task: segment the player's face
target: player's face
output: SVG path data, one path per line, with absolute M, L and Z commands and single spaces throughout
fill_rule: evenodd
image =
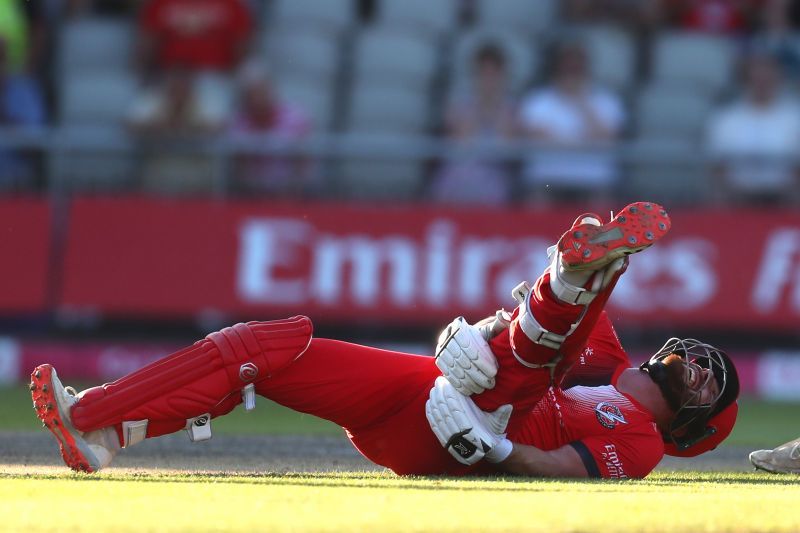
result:
M 685 381 L 691 400 L 691 405 L 710 405 L 719 395 L 719 386 L 712 371 L 690 362 L 685 365 Z

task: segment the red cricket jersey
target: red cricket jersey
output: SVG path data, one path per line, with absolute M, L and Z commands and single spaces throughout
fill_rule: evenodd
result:
M 240 45 L 248 38 L 252 25 L 251 16 L 247 7 L 241 0 L 152 0 L 143 7 L 140 19 L 140 25 L 144 31 L 156 39 L 158 48 L 158 60 L 161 67 L 184 67 L 192 69 L 229 70 L 236 66 Z
M 663 440 L 652 415 L 631 398 L 619 392 L 614 386 L 619 374 L 631 364 L 605 312 L 603 312 L 591 334 L 583 352 L 564 377 L 559 388 L 550 388 L 518 430 L 509 435 L 509 439 L 546 450 L 552 450 L 570 444 L 581 457 L 590 476 L 608 478 L 639 478 L 648 475 L 664 455 Z
M 508 436 L 513 441 L 528 444 L 544 450 L 552 450 L 569 444 L 578 452 L 590 477 L 617 478 L 640 478 L 649 474 L 663 457 L 664 447 L 660 433 L 651 414 L 632 399 L 622 394 L 612 385 L 591 387 L 578 386 L 565 390 L 554 388 L 539 402 L 518 432 Z

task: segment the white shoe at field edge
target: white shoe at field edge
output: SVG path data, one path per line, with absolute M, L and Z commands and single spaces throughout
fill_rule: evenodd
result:
M 750 453 L 749 458 L 750 462 L 755 468 L 774 473 L 795 474 L 800 474 L 800 439 L 796 439 L 780 446 L 772 450 L 758 450 Z

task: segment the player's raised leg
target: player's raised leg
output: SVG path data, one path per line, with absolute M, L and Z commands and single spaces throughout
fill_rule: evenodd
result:
M 510 401 L 518 413 L 532 407 L 562 370 L 569 367 L 583 348 L 619 278 L 627 266 L 627 256 L 641 251 L 652 245 L 667 233 L 670 227 L 669 217 L 663 207 L 650 202 L 637 202 L 626 207 L 606 224 L 599 215 L 590 213 L 579 216 L 550 251 L 551 264 L 533 285 L 522 284 L 514 290 L 519 305 L 508 319 L 509 327 L 491 341 L 492 350 L 498 359 L 499 367 L 494 388 L 475 396 L 474 400 L 483 410 L 492 411 Z

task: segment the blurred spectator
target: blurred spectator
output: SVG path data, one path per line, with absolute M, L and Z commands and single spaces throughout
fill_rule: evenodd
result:
M 146 151 L 144 174 L 145 185 L 148 189 L 165 192 L 194 192 L 211 190 L 213 177 L 212 166 L 207 158 L 187 150 L 185 144 L 203 140 L 209 134 L 219 131 L 227 117 L 227 107 L 224 102 L 202 94 L 198 89 L 192 71 L 174 67 L 166 73 L 163 87 L 146 91 L 133 103 L 128 115 L 128 124 L 134 133 L 138 134 Z
M 800 147 L 800 108 L 797 101 L 783 92 L 782 75 L 780 67 L 776 59 L 761 49 L 750 52 L 744 59 L 744 93 L 741 98 L 717 111 L 710 122 L 708 148 L 718 162 L 714 168 L 715 185 L 714 190 L 717 200 L 737 202 L 769 202 L 797 201 L 800 197 L 796 156 Z
M 0 38 L 5 41 L 6 70 L 13 74 L 23 72 L 36 75 L 39 69 L 44 53 L 44 41 L 46 33 L 41 3 L 24 0 L 2 0 L 0 4 Z
M 516 108 L 508 87 L 508 77 L 505 54 L 501 48 L 493 44 L 487 44 L 478 48 L 473 59 L 471 85 L 466 93 L 455 99 L 448 107 L 445 118 L 446 134 L 448 138 L 466 143 L 492 145 L 514 137 Z M 511 183 L 507 164 L 460 156 L 457 161 L 445 162 L 435 177 L 430 196 L 438 202 L 464 203 L 502 204 L 510 199 Z
M 269 135 L 271 139 L 280 142 L 302 140 L 312 132 L 312 122 L 304 110 L 279 97 L 271 81 L 266 68 L 259 61 L 254 60 L 244 64 L 238 78 L 239 106 L 231 125 L 231 133 L 236 136 Z M 311 163 L 306 158 L 298 157 L 263 155 L 245 155 L 238 158 L 235 175 L 236 181 L 250 191 L 268 192 L 274 195 L 302 195 L 311 185 Z
M 532 157 L 525 170 L 523 178 L 537 201 L 591 199 L 603 202 L 612 191 L 618 179 L 618 172 L 614 156 L 610 152 L 618 138 L 626 117 L 621 101 L 615 94 L 594 84 L 589 77 L 588 57 L 583 46 L 576 41 L 562 42 L 555 51 L 551 84 L 534 91 L 523 100 L 521 107 L 521 123 L 526 136 L 547 146 Z
M 146 92 L 134 102 L 129 117 L 129 123 L 137 131 L 145 133 L 190 135 L 200 133 L 206 133 L 218 130 L 226 118 L 226 107 L 224 101 L 215 101 L 209 98 L 203 98 L 195 82 L 194 73 L 189 70 L 176 67 L 168 71 L 165 76 L 164 91 L 152 90 Z
M 661 0 L 665 17 L 674 25 L 685 30 L 716 34 L 739 35 L 746 33 L 751 29 L 753 17 L 761 6 L 764 0 Z
M 763 9 L 759 12 L 757 21 L 758 41 L 770 51 L 780 63 L 785 74 L 791 79 L 796 80 L 800 79 L 800 36 L 796 33 L 800 25 L 800 3 L 796 0 L 765 0 Z
M 0 38 L 0 128 L 8 128 L 38 126 L 43 125 L 45 118 L 44 106 L 40 88 L 34 79 L 19 71 L 15 72 L 7 55 L 7 48 L 4 40 Z M 23 154 L 0 148 L 0 188 L 6 188 L 12 186 L 29 185 L 34 176 L 33 162 Z
M 130 112 L 129 124 L 135 131 L 147 133 L 142 139 L 149 155 L 145 161 L 144 179 L 146 188 L 166 192 L 193 192 L 210 190 L 213 186 L 213 166 L 207 157 L 193 155 L 191 143 L 206 139 L 208 134 L 219 131 L 229 116 L 228 73 L 236 69 L 247 48 L 252 26 L 251 15 L 243 0 L 147 0 L 142 7 L 139 19 L 140 34 L 139 51 L 142 70 L 149 82 Z
M 143 7 L 139 20 L 141 41 L 140 48 L 142 66 L 147 71 L 157 71 L 177 67 L 186 68 L 197 71 L 233 71 L 246 52 L 252 27 L 251 15 L 246 5 L 240 0 L 148 0 Z

